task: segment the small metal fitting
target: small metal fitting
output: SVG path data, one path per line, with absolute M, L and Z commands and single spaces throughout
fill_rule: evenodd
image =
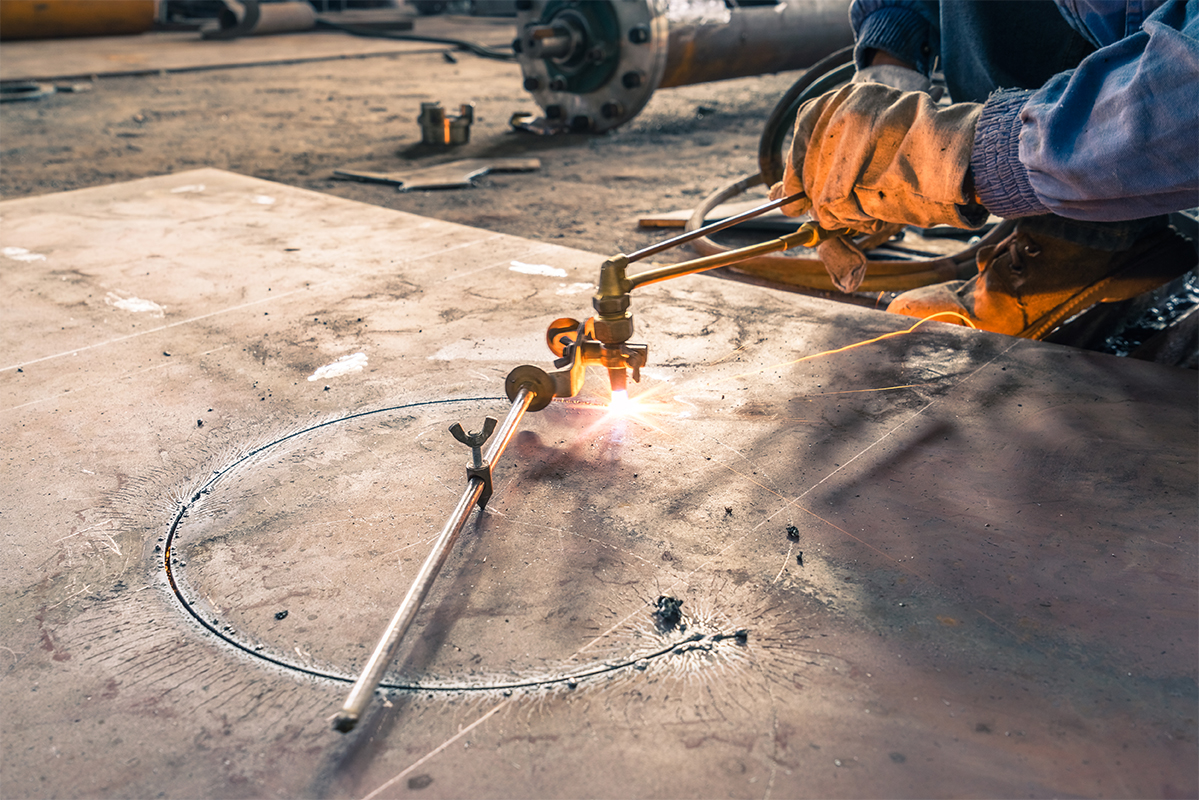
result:
M 524 51 L 530 58 L 553 60 L 557 62 L 564 62 L 570 59 L 578 45 L 579 33 L 570 27 L 542 25 L 528 28 L 525 32 Z
M 439 101 L 421 103 L 421 111 L 418 120 L 422 135 L 422 143 L 430 145 L 449 146 L 465 144 L 469 141 L 470 128 L 473 121 L 474 104 L 462 104 L 459 108 L 459 117 L 447 116 Z
M 482 446 L 489 439 L 497 424 L 497 420 L 490 416 L 485 418 L 483 429 L 477 432 L 466 433 L 460 424 L 456 422 L 449 429 L 456 440 L 471 447 L 472 451 L 472 466 L 476 469 L 484 467 L 485 463 L 482 458 L 481 451 Z
M 481 481 L 483 488 L 478 500 L 479 507 L 485 507 L 493 493 L 491 465 L 482 458 L 482 447 L 490 437 L 497 424 L 497 420 L 490 416 L 485 418 L 483 429 L 477 432 L 466 433 L 459 423 L 454 423 L 449 430 L 456 440 L 471 447 L 472 451 L 472 462 L 466 466 L 467 479 L 477 478 Z
M 551 402 L 555 396 L 574 396 L 569 394 L 557 394 L 558 388 L 553 378 L 543 370 L 533 365 L 522 365 L 513 369 L 506 378 L 505 386 L 506 394 L 510 400 L 514 400 L 521 388 L 527 388 L 533 395 L 533 399 L 527 410 L 535 412 L 546 408 Z
M 598 289 L 592 300 L 592 304 L 600 318 L 610 321 L 615 320 L 625 315 L 631 303 L 629 293 L 631 286 L 626 276 L 628 261 L 627 257 L 621 254 L 605 260 L 601 266 Z M 596 335 L 602 341 L 610 341 L 600 336 Z
M 596 316 L 593 321 L 595 339 L 606 345 L 618 345 L 627 341 L 632 336 L 634 328 L 632 315 L 627 311 L 620 314 L 607 317 L 603 316 Z
M 533 367 L 518 367 L 509 377 L 509 397 L 513 396 L 512 385 L 515 378 L 529 383 L 532 376 L 523 371 L 539 373 L 553 382 L 553 395 L 560 397 L 573 397 L 581 391 L 587 366 L 600 366 L 608 369 L 609 381 L 614 391 L 626 388 L 625 371 L 632 370 L 634 381 L 640 381 L 640 370 L 647 362 L 647 346 L 643 344 L 630 344 L 625 341 L 632 332 L 632 316 L 626 314 L 621 319 L 605 321 L 592 317 L 581 323 L 574 319 L 562 318 L 554 321 L 546 331 L 547 346 L 557 358 L 553 364 L 560 370 L 548 375 Z M 597 336 L 597 329 L 605 336 L 611 336 L 615 341 L 605 341 Z

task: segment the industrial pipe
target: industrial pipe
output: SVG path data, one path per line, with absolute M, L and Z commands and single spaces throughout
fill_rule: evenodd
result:
M 224 0 L 225 4 L 218 16 L 219 27 L 203 31 L 202 39 L 231 39 L 243 37 L 306 31 L 316 27 L 317 16 L 312 5 L 304 0 L 293 0 L 289 2 L 261 2 L 257 0 Z
M 0 40 L 35 39 L 50 39 L 141 34 L 152 29 L 155 20 L 156 6 L 155 0 L 1 0 L 0 5 Z
M 805 68 L 853 41 L 848 14 L 849 0 L 782 0 L 772 3 L 741 3 L 730 8 L 723 0 L 526 0 L 518 2 L 517 37 L 513 43 L 522 68 L 524 85 L 544 112 L 544 128 L 599 133 L 629 121 L 642 109 L 656 89 Z

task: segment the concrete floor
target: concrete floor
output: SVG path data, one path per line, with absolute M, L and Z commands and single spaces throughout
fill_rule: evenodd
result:
M 1197 600 L 1195 372 L 937 325 L 830 355 L 818 354 L 905 329 L 912 320 L 700 275 L 648 287 L 633 296 L 639 340 L 651 348 L 635 416 L 608 415 L 602 380 L 530 417 L 497 470 L 497 495 L 466 531 L 362 727 L 348 736 L 330 730 L 330 717 L 461 489 L 466 451 L 445 429 L 503 412 L 502 379 L 518 363 L 550 364 L 542 333 L 554 317 L 585 314 L 601 256 L 210 169 L 0 203 L 4 317 L 0 396 L 5 485 L 0 508 L 3 797 L 670 797 L 1195 796 L 1199 769 L 1195 738 Z M 666 630 L 651 615 L 660 596 L 683 600 L 681 625 Z
M 756 171 L 758 138 L 774 103 L 801 73 L 764 76 L 658 91 L 637 119 L 607 135 L 542 137 L 512 130 L 508 121 L 515 112 L 540 112 L 522 85 L 517 63 L 483 59 L 444 46 L 386 42 L 332 34 L 316 33 L 203 43 L 196 33 L 72 41 L 68 60 L 60 42 L 6 42 L 0 78 L 89 74 L 100 75 L 84 93 L 58 93 L 38 102 L 6 103 L 0 116 L 0 199 L 14 199 L 206 167 L 215 167 L 377 205 L 536 240 L 603 253 L 628 252 L 661 238 L 661 232 L 637 228 L 641 215 L 692 206 L 720 184 Z M 485 175 L 474 190 L 400 193 L 393 187 L 334 179 L 337 168 L 389 172 L 463 158 L 539 158 L 537 173 Z M 476 103 L 470 144 L 448 150 L 423 146 L 417 119 L 422 103 L 434 100 L 454 113 L 461 103 Z M 491 45 L 510 44 L 514 31 L 512 20 L 421 18 L 417 33 L 458 36 Z M 102 77 L 113 72 L 150 70 L 148 75 Z M 226 69 L 212 67 L 248 61 L 258 65 Z M 296 61 L 313 54 L 328 59 L 309 63 Z M 681 250 L 664 259 L 687 257 Z

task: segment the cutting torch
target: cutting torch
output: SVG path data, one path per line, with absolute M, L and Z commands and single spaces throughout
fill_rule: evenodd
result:
M 626 275 L 629 265 L 663 251 L 735 225 L 803 198 L 802 192 L 768 202 L 741 213 L 635 251 L 610 257 L 601 266 L 597 292 L 591 301 L 596 314 L 583 323 L 567 318 L 556 320 L 549 328 L 547 339 L 550 348 L 559 358 L 555 366 L 570 366 L 570 383 L 563 377 L 555 377 L 559 397 L 576 395 L 581 387 L 582 367 L 593 365 L 606 367 L 612 392 L 627 391 L 627 374 L 631 370 L 634 381 L 639 381 L 640 369 L 645 363 L 647 347 L 628 343 L 633 333 L 630 292 L 636 288 L 729 265 L 758 256 L 795 247 L 811 248 L 831 238 L 852 236 L 853 232 L 846 229 L 825 229 L 815 222 L 804 223 L 794 232 L 768 241 L 718 254 L 653 268 L 632 276 Z

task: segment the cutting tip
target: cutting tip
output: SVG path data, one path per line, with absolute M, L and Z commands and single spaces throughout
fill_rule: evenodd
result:
M 608 373 L 612 395 L 615 397 L 618 392 L 627 396 L 627 370 L 623 367 L 617 367 L 615 368 L 608 368 Z

